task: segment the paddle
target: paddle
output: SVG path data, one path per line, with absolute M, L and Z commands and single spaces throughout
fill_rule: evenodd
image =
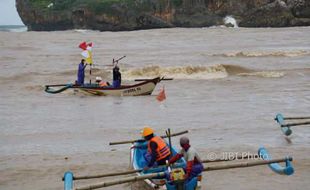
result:
M 113 66 L 114 67 L 118 65 L 118 62 L 122 59 L 126 57 L 126 55 L 123 56 L 116 60 L 113 58 L 112 62 Z M 115 63 L 116 63 L 116 64 L 115 65 Z
M 89 190 L 94 189 L 111 186 L 114 185 L 137 181 L 154 178 L 163 177 L 166 175 L 165 172 L 158 172 L 160 173 L 147 174 L 139 176 L 127 177 L 122 179 L 109 181 L 83 187 L 79 188 L 76 188 L 76 190 Z M 283 159 L 263 160 L 255 161 L 251 162 L 239 163 L 226 165 L 212 166 L 206 167 L 202 170 L 205 171 L 209 171 L 220 170 L 236 168 L 253 167 L 253 166 L 264 165 L 275 163 L 285 162 L 289 159 L 291 162 L 293 158 L 283 158 Z
M 310 121 L 308 122 L 295 123 L 283 124 L 282 123 L 281 127 L 288 127 L 302 125 L 309 125 L 310 123 Z
M 104 174 L 91 175 L 81 176 L 74 176 L 73 179 L 74 180 L 90 179 L 97 178 L 101 178 L 114 176 L 123 175 L 133 174 L 134 173 L 141 172 L 144 170 L 142 169 L 138 169 L 134 170 L 130 170 L 121 172 L 110 173 Z M 251 158 L 255 158 L 259 156 L 256 154 L 252 154 L 254 155 L 239 155 L 235 157 L 225 158 L 226 159 L 219 158 L 221 159 L 216 159 L 208 160 L 210 159 L 202 160 L 202 163 L 219 162 L 231 161 L 235 160 Z M 162 168 L 167 166 L 158 166 L 160 167 L 155 167 L 158 168 Z M 177 165 L 174 167 L 178 167 Z M 152 169 L 154 169 L 153 167 Z
M 133 81 L 146 81 L 151 80 L 153 79 L 136 79 Z M 173 80 L 173 78 L 163 78 L 160 80 Z
M 114 142 L 110 142 L 109 145 L 112 145 L 125 144 L 139 142 L 145 142 L 145 140 L 143 139 L 140 139 L 136 140 L 130 140 L 124 141 Z M 177 136 L 190 132 L 187 130 L 186 131 L 182 131 L 177 133 L 171 134 L 170 137 Z M 167 135 L 162 135 L 164 136 L 160 136 L 163 138 L 167 138 Z

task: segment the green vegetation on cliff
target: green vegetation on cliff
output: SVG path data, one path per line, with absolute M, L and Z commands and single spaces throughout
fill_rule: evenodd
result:
M 24 23 L 28 26 L 29 30 L 64 30 L 78 28 L 91 29 L 103 31 L 115 31 L 175 27 L 202 27 L 225 24 L 223 20 L 227 15 L 231 15 L 236 18 L 239 26 L 244 27 L 274 27 L 297 26 L 310 26 L 310 0 L 243 0 L 206 0 L 15 0 L 17 9 Z

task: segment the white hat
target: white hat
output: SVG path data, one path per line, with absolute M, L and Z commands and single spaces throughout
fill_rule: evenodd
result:
M 99 76 L 98 75 L 95 79 L 97 80 L 95 81 L 102 81 L 102 78 Z

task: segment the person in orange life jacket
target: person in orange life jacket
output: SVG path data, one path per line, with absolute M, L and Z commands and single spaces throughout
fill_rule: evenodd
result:
M 203 171 L 203 167 L 202 162 L 196 150 L 190 146 L 189 141 L 190 140 L 186 137 L 182 137 L 181 139 L 180 137 L 180 145 L 182 148 L 176 155 L 169 160 L 169 164 L 173 164 L 174 163 L 181 158 L 182 158 L 183 156 L 187 163 L 186 164 L 185 173 L 186 171 L 185 178 L 188 179 L 192 179 L 192 178 L 197 176 Z
M 97 76 L 96 79 L 96 81 L 100 87 L 106 87 L 110 86 L 110 83 L 108 82 L 103 81 L 102 78 Z
M 170 150 L 165 141 L 159 136 L 155 136 L 152 128 L 146 126 L 143 130 L 142 133 L 142 135 L 147 142 L 147 151 L 151 158 L 147 165 L 147 166 L 144 167 L 144 170 L 146 170 L 153 166 L 155 163 L 155 162 L 159 165 L 164 165 L 166 164 L 166 160 L 169 160 L 170 154 Z

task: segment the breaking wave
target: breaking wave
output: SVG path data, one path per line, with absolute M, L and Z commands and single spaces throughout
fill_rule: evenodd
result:
M 273 78 L 285 76 L 283 72 L 273 71 L 257 71 L 243 67 L 235 65 L 228 65 L 218 64 L 220 65 L 208 66 L 188 66 L 172 67 L 150 66 L 137 69 L 130 69 L 122 71 L 123 78 L 130 80 L 140 78 L 150 78 L 160 76 L 165 76 L 170 78 L 179 79 L 215 79 L 224 78 L 230 76 L 252 76 L 268 78 Z
M 231 65 L 217 64 L 219 65 L 207 66 L 184 66 L 172 67 L 152 66 L 148 66 L 141 68 L 122 68 L 121 71 L 123 80 L 131 81 L 135 79 L 147 78 L 151 78 L 161 76 L 177 79 L 186 79 L 201 80 L 218 79 L 225 78 L 229 76 L 248 77 L 276 78 L 283 77 L 286 73 L 279 71 L 259 71 L 251 69 L 236 65 Z M 59 76 L 66 83 L 68 79 L 67 76 L 73 80 L 76 76 L 76 70 L 70 70 L 54 73 L 47 73 L 29 72 L 11 76 L 7 77 L 0 77 L 0 84 L 19 83 L 26 80 L 34 80 L 40 77 L 44 77 L 40 79 L 48 81 L 54 79 L 59 82 Z M 97 75 L 108 81 L 112 79 L 112 75 L 111 71 L 93 68 L 92 71 L 92 79 L 93 81 Z M 26 90 L 42 90 L 42 87 L 36 86 L 26 86 Z M 85 77 L 89 77 L 88 72 Z
M 305 56 L 310 55 L 310 51 L 302 50 L 297 50 L 295 51 L 271 51 L 251 52 L 244 51 L 234 52 L 225 53 L 217 54 L 213 54 L 212 56 L 231 57 L 292 57 Z
M 234 20 L 236 19 L 232 17 L 234 16 L 226 16 L 223 20 L 226 26 L 227 25 L 232 25 L 234 28 L 238 28 L 238 25 L 236 20 Z
M 123 74 L 124 78 L 129 79 L 144 78 L 149 77 L 149 78 L 158 76 L 162 76 L 171 77 L 177 79 L 209 79 L 224 78 L 228 76 L 225 67 L 222 65 L 216 65 L 214 66 L 208 66 L 210 67 L 202 66 L 188 66 L 172 67 L 150 66 L 144 67 L 140 69 L 130 69 L 126 71 L 123 72 Z

